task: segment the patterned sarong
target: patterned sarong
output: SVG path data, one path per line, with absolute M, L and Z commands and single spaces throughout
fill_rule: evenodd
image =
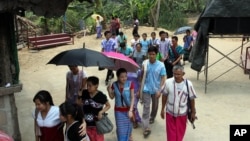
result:
M 117 128 L 116 130 L 117 134 L 117 140 L 120 141 L 129 141 L 129 138 L 132 132 L 132 123 L 128 116 L 128 112 L 125 112 L 115 111 L 116 129 Z

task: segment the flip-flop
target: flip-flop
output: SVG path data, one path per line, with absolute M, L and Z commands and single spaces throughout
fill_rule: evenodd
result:
M 144 138 L 146 138 L 151 134 L 151 130 L 145 130 L 143 134 L 144 136 Z
M 154 123 L 154 119 L 150 119 L 149 123 L 152 124 Z

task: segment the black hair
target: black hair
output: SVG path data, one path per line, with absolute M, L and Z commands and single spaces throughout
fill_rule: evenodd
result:
M 176 39 L 174 40 L 178 41 L 178 37 L 177 36 L 173 36 L 172 39 Z
M 121 49 L 122 48 L 126 46 L 126 44 L 127 43 L 123 42 L 121 43 L 120 44 Z
M 109 31 L 105 31 L 104 33 L 104 37 L 105 36 L 110 33 L 112 32 Z
M 117 70 L 116 75 L 118 77 L 123 73 L 127 73 L 127 70 L 125 68 L 121 68 Z
M 119 35 L 124 35 L 124 33 L 123 32 L 119 32 Z
M 40 90 L 42 91 L 37 92 L 33 99 L 33 102 L 36 102 L 34 101 L 38 99 L 41 103 L 45 104 L 45 103 L 49 102 L 49 105 L 52 105 L 50 106 L 54 105 L 53 100 L 51 95 L 48 91 L 44 90 Z
M 91 76 L 87 78 L 87 82 L 90 82 L 94 85 L 98 85 L 99 83 L 99 78 L 95 76 Z
M 159 34 L 160 37 L 162 34 L 165 34 L 165 31 L 160 31 Z
M 147 36 L 147 35 L 148 34 L 144 33 L 141 35 L 144 36 L 144 35 Z
M 156 33 L 154 32 L 152 32 L 151 35 L 156 35 Z
M 81 124 L 82 122 L 83 116 L 83 112 L 80 106 L 76 104 L 69 102 L 65 101 L 67 102 L 62 103 L 59 107 L 61 115 L 65 117 L 68 115 L 71 115 L 74 119 L 75 120 L 80 122 Z
M 168 37 L 169 36 L 168 32 L 165 32 L 166 36 Z
M 142 46 L 142 44 L 141 43 L 137 43 L 136 46 L 139 45 L 140 45 L 141 48 Z
M 140 35 L 138 34 L 133 34 L 134 37 L 140 37 Z
M 188 28 L 186 31 L 187 34 L 187 32 L 190 33 L 191 32 Z
M 148 53 L 151 52 L 155 52 L 157 54 L 158 53 L 158 49 L 155 47 L 152 46 L 148 48 Z

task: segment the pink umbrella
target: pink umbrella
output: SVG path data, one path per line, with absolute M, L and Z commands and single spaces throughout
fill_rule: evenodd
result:
M 116 70 L 118 70 L 120 68 L 124 68 L 129 72 L 135 72 L 140 68 L 138 64 L 132 59 L 120 53 L 112 52 L 103 52 L 103 54 L 110 58 L 116 60 L 114 61 L 115 63 L 115 67 L 109 67 L 109 69 Z
M 0 132 L 0 141 L 15 141 L 11 138 L 13 137 L 11 137 L 5 133 L 1 131 Z

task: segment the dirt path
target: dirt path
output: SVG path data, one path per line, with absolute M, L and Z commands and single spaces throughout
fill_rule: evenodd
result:
M 202 72 L 200 75 L 200 80 L 196 80 L 197 73 L 190 69 L 190 65 L 188 62 L 185 66 L 186 72 L 186 77 L 192 81 L 196 90 L 198 97 L 196 103 L 198 119 L 196 123 L 196 129 L 192 130 L 189 124 L 186 132 L 185 141 L 224 141 L 229 140 L 229 124 L 249 124 L 250 114 L 249 106 L 250 92 L 249 86 L 250 82 L 247 75 L 243 74 L 243 70 L 239 68 L 234 69 L 214 82 L 208 85 L 208 93 L 204 95 L 204 76 Z M 53 96 L 55 104 L 58 105 L 64 101 L 65 89 L 65 79 L 68 68 L 64 66 L 45 65 L 55 55 L 62 51 L 77 48 L 81 48 L 83 43 L 85 42 L 87 48 L 100 51 L 101 50 L 100 45 L 101 40 L 96 40 L 94 35 L 84 37 L 75 41 L 75 45 L 68 45 L 52 48 L 42 50 L 38 52 L 31 51 L 25 48 L 18 52 L 19 54 L 19 61 L 21 70 L 20 75 L 20 80 L 23 85 L 23 89 L 22 92 L 16 94 L 16 101 L 18 109 L 19 123 L 23 141 L 34 141 L 33 126 L 33 120 L 31 116 L 31 113 L 34 108 L 34 105 L 32 101 L 33 96 L 38 90 L 45 89 L 51 92 Z M 165 127 L 165 121 L 161 119 L 158 115 L 156 121 L 152 126 L 152 135 L 146 140 L 151 141 L 156 139 L 160 141 L 166 140 Z M 241 43 L 237 40 L 213 39 L 211 41 L 212 45 L 217 45 L 219 49 L 225 53 L 229 52 Z M 231 66 L 234 65 L 225 59 L 213 67 L 209 69 L 209 80 L 211 80 Z M 94 75 L 98 76 L 101 79 L 99 89 L 105 93 L 107 93 L 104 83 L 104 78 L 106 74 L 106 70 L 101 72 L 95 67 L 84 68 L 89 76 Z M 141 128 L 133 130 L 134 141 L 144 141 Z M 211 50 L 210 53 L 209 60 L 210 64 L 222 56 Z M 115 141 L 115 129 L 112 133 L 105 135 L 105 141 Z M 154 28 L 149 27 L 140 27 L 140 33 L 144 32 L 150 35 Z M 111 119 L 115 124 L 113 111 L 114 103 L 111 99 L 112 108 L 108 112 Z M 230 56 L 238 62 L 239 60 L 239 51 L 238 51 Z M 127 34 L 130 42 L 132 30 L 128 29 L 129 30 L 123 30 L 125 34 Z M 138 105 L 140 113 L 142 110 L 142 105 Z M 179 35 L 180 39 L 182 39 L 183 35 Z M 181 40 L 180 40 L 179 44 L 183 44 Z

